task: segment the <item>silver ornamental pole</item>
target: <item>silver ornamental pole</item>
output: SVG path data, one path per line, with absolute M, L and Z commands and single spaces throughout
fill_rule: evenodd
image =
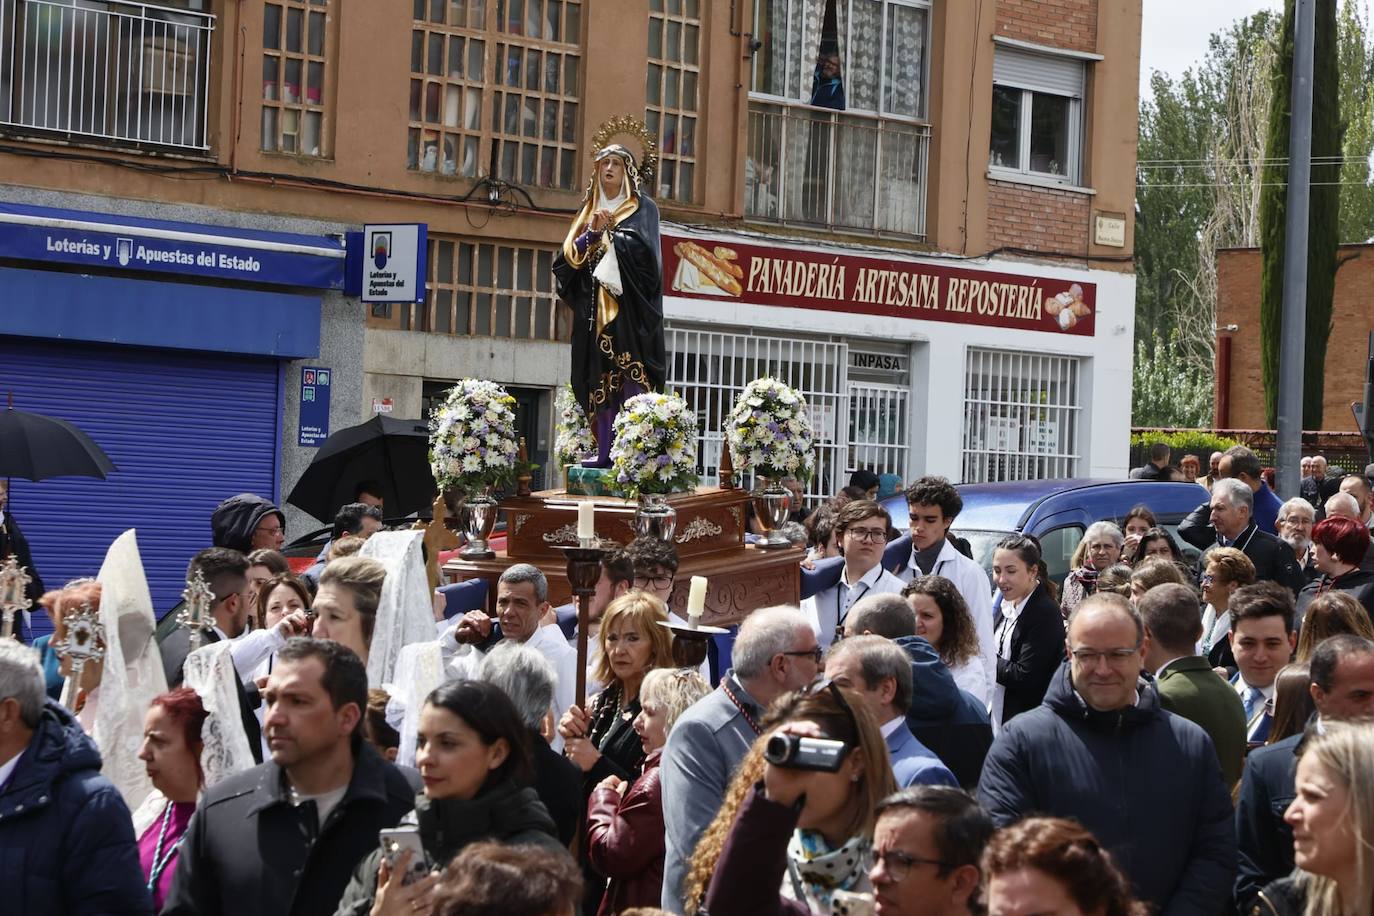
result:
M 178 625 L 188 630 L 189 651 L 193 652 L 200 647 L 203 636 L 203 630 L 214 602 L 214 595 L 201 570 L 197 569 L 187 581 L 187 585 L 182 594 L 185 604 L 177 619 Z
M 65 681 L 61 698 L 62 705 L 75 713 L 83 670 L 87 662 L 99 662 L 105 654 L 104 631 L 97 614 L 88 604 L 83 604 L 76 612 L 64 614 L 62 618 L 65 638 L 53 645 L 54 651 L 70 661 L 71 673 Z
M 14 622 L 17 613 L 28 609 L 31 603 L 26 596 L 27 587 L 32 581 L 25 568 L 19 565 L 17 557 L 11 554 L 0 567 L 0 611 L 3 615 L 3 619 L 0 623 L 0 638 L 9 638 L 15 634 Z

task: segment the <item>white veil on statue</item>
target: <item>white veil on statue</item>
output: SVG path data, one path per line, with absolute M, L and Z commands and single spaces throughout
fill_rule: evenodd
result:
M 367 663 L 369 687 L 381 687 L 393 680 L 402 648 L 413 643 L 433 642 L 437 636 L 433 613 L 433 601 L 421 552 L 422 530 L 375 532 L 363 545 L 359 555 L 373 558 L 382 563 L 386 570 Z
M 97 578 L 101 585 L 99 617 L 104 631 L 105 655 L 91 732 L 102 757 L 102 773 L 118 788 L 130 810 L 136 810 L 154 789 L 138 756 L 144 729 L 144 719 L 152 700 L 168 688 L 155 635 L 156 622 L 150 593 L 139 552 L 134 528 L 123 532 L 110 546 Z

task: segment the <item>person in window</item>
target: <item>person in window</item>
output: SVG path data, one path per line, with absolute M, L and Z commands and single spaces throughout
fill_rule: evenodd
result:
M 813 80 L 813 87 L 810 101 L 810 105 L 838 110 L 846 110 L 846 103 L 841 72 L 840 58 L 837 51 L 830 50 L 821 52 L 818 58 Z

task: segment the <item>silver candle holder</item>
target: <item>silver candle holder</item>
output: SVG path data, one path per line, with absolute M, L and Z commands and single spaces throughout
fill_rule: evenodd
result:
M 182 595 L 185 606 L 178 616 L 176 624 L 188 630 L 189 651 L 193 652 L 201 646 L 204 628 L 207 624 L 215 599 L 214 594 L 201 570 L 197 568 L 188 580 Z
M 28 609 L 32 605 L 27 596 L 27 587 L 32 581 L 25 568 L 19 564 L 17 557 L 11 554 L 0 567 L 0 612 L 3 616 L 0 626 L 0 638 L 11 638 L 15 632 L 14 624 L 17 613 Z
M 85 665 L 102 660 L 105 654 L 104 629 L 95 610 L 88 604 L 83 604 L 75 611 L 67 611 L 61 616 L 65 637 L 53 643 L 53 649 L 60 657 L 64 657 L 70 662 L 71 672 L 64 685 L 61 704 L 74 711 Z

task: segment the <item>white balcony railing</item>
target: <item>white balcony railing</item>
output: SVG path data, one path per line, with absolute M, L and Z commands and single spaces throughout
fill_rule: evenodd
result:
M 750 100 L 745 186 L 745 215 L 756 219 L 921 237 L 925 236 L 927 169 L 930 129 L 927 125 L 798 105 L 786 105 Z
M 121 0 L 0 0 L 0 127 L 60 136 L 65 139 L 154 145 L 193 151 L 208 151 L 208 92 L 211 43 L 215 21 L 213 15 Z

